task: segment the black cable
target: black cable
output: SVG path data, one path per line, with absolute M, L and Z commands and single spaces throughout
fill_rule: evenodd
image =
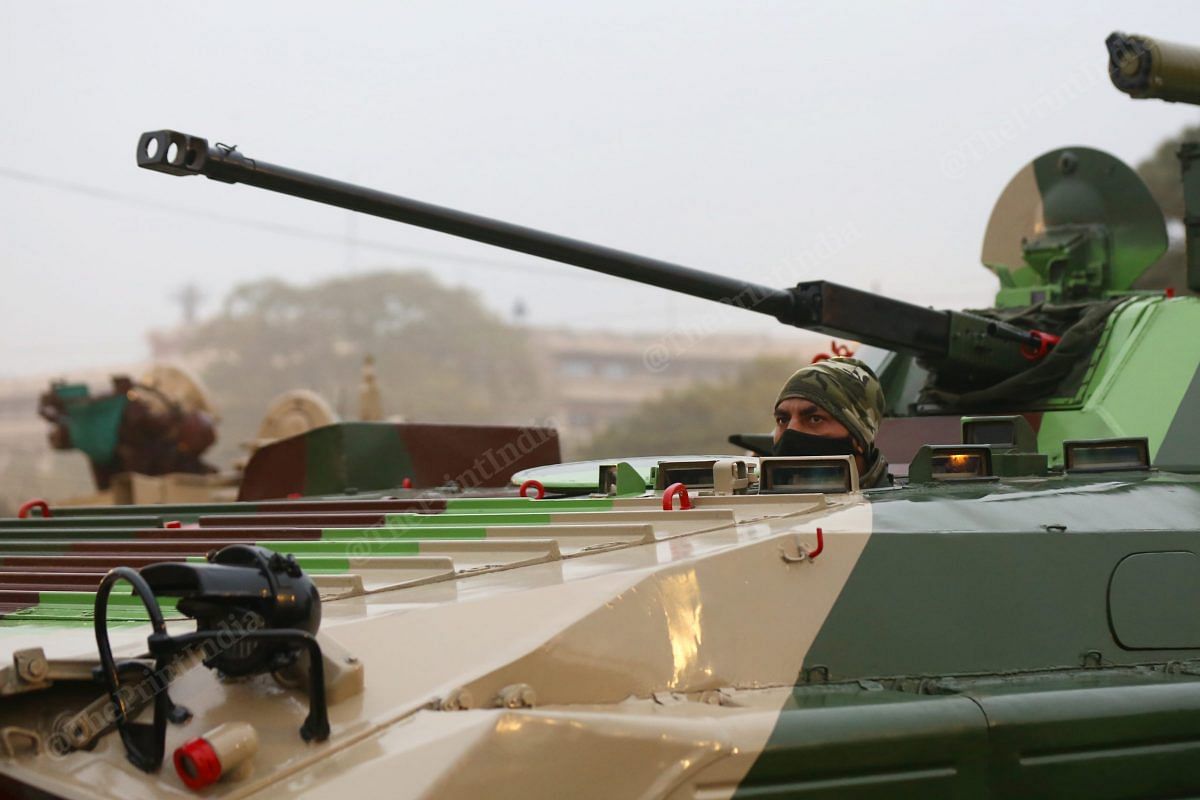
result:
M 299 629 L 266 629 L 242 632 L 239 636 L 248 641 L 283 642 L 306 648 L 309 658 L 309 712 L 300 729 L 300 737 L 306 741 L 324 741 L 330 736 L 330 727 L 324 674 L 323 653 L 315 636 Z M 162 640 L 160 644 L 164 652 L 176 652 L 181 649 L 208 641 L 219 641 L 222 632 L 198 631 Z
M 339 245 L 351 244 L 357 247 L 416 258 L 427 258 L 529 274 L 570 280 L 598 282 L 602 279 L 592 276 L 535 264 L 520 264 L 498 259 L 461 255 L 445 251 L 406 247 L 370 239 L 351 239 L 335 234 L 327 234 L 281 223 L 249 219 L 158 202 L 142 197 L 0 166 L 0 177 L 24 182 L 48 188 L 161 212 L 181 214 L 264 232 Z
M 169 695 L 165 667 L 191 645 L 211 641 L 218 641 L 223 632 L 204 630 L 172 637 L 166 631 L 164 619 L 151 586 L 139 572 L 127 567 L 117 567 L 107 573 L 97 588 L 94 609 L 94 627 L 101 672 L 114 713 L 114 721 L 123 742 L 128 760 L 142 771 L 153 772 L 161 766 L 164 757 L 167 720 L 181 721 L 189 715 L 185 708 L 174 706 Z M 147 610 L 152 628 L 147 641 L 150 654 L 155 660 L 155 669 L 142 679 L 151 681 L 154 697 L 153 724 L 135 723 L 130 719 L 131 709 L 122 693 L 118 668 L 113 656 L 107 629 L 108 602 L 113 588 L 120 579 L 128 582 Z M 268 629 L 243 632 L 242 637 L 251 641 L 285 643 L 308 652 L 309 712 L 300 730 L 301 737 L 306 741 L 324 741 L 330 734 L 322 650 L 314 635 L 299 629 Z M 272 599 L 280 596 L 280 585 L 273 568 L 273 561 L 263 549 L 244 545 L 232 545 L 221 551 L 247 559 L 255 565 L 265 578 Z M 279 558 L 280 568 L 294 567 L 298 577 L 303 575 L 293 559 Z
M 147 610 L 153 630 L 152 638 L 167 637 L 165 623 L 152 589 L 137 571 L 127 567 L 118 567 L 109 571 L 99 584 L 94 605 L 94 627 L 101 670 L 109 696 L 116 713 L 115 722 L 126 749 L 127 758 L 139 769 L 148 772 L 158 769 L 163 759 L 166 717 L 170 703 L 165 685 L 156 691 L 154 722 L 149 731 L 143 726 L 135 727 L 128 717 L 129 710 L 120 691 L 119 674 L 113 657 L 107 629 L 107 616 L 108 602 L 113 586 L 121 579 L 129 582 Z

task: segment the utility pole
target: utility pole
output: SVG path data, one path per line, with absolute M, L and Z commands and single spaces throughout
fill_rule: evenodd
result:
M 196 322 L 198 309 L 204 298 L 203 292 L 193 283 L 188 283 L 175 292 L 171 297 L 181 308 L 184 326 L 191 326 Z

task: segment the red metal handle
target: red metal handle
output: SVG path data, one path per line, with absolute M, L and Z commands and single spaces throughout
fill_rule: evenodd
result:
M 1037 344 L 1022 345 L 1021 350 L 1022 355 L 1028 360 L 1035 361 L 1042 359 L 1055 346 L 1060 342 L 1061 337 L 1040 331 L 1032 330 L 1028 333 L 1037 340 Z
M 849 357 L 854 355 L 855 350 L 846 344 L 840 344 L 835 340 L 830 340 L 830 353 L 820 352 L 814 355 L 810 363 L 815 364 L 833 357 Z
M 682 482 L 677 482 L 672 484 L 664 491 L 662 504 L 663 510 L 668 511 L 674 510 L 674 505 L 673 500 L 676 495 L 680 495 L 680 501 L 679 510 L 690 510 L 693 506 L 687 488 Z
M 816 527 L 817 546 L 811 551 L 806 551 L 807 558 L 811 561 L 821 554 L 824 548 L 824 539 L 822 527 Z
M 18 510 L 18 518 L 28 518 L 31 511 L 36 508 L 41 510 L 40 516 L 44 518 L 49 518 L 53 515 L 46 500 L 40 499 L 32 499 L 27 501 L 20 506 Z
M 545 490 L 543 484 L 539 481 L 535 479 L 528 479 L 521 484 L 519 491 L 521 497 L 528 497 L 527 490 L 531 488 L 536 490 L 536 499 L 543 499 L 545 495 Z

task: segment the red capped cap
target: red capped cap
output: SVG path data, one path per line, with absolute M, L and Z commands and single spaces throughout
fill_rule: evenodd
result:
M 220 780 L 222 769 L 218 756 L 208 741 L 202 738 L 194 738 L 175 750 L 173 760 L 177 773 L 187 787 L 194 790 L 202 789 Z

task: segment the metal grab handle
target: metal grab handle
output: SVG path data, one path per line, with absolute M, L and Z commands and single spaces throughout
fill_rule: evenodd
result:
M 23 519 L 29 517 L 30 513 L 33 509 L 40 509 L 40 516 L 43 518 L 49 518 L 53 516 L 46 500 L 38 498 L 27 500 L 19 507 L 17 517 Z
M 539 481 L 535 479 L 528 479 L 522 483 L 519 489 L 519 496 L 523 498 L 528 498 L 528 489 L 534 489 L 536 493 L 535 499 L 539 500 L 544 498 L 545 494 L 545 489 L 543 484 Z
M 810 551 L 799 543 L 799 537 L 797 534 L 797 544 L 798 556 L 790 556 L 780 548 L 781 558 L 787 563 L 798 563 L 806 561 L 813 561 L 823 552 L 824 546 L 824 538 L 822 527 L 816 527 L 817 546 Z
M 675 496 L 679 494 L 680 500 L 679 510 L 691 510 L 693 507 L 686 485 L 680 482 L 676 482 L 671 485 L 664 491 L 662 507 L 664 511 L 670 511 L 674 510 L 674 505 L 673 501 Z

